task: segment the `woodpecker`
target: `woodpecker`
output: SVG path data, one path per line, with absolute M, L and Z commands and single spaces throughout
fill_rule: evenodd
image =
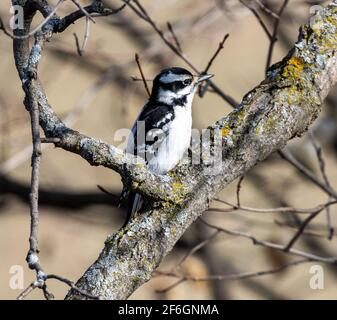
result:
M 172 67 L 161 71 L 154 79 L 151 95 L 139 114 L 131 130 L 126 148 L 126 152 L 139 156 L 143 158 L 149 170 L 157 174 L 165 174 L 176 166 L 183 157 L 190 145 L 192 126 L 192 104 L 193 98 L 199 84 L 213 76 L 209 75 L 193 76 L 193 74 L 184 68 L 176 67 Z M 127 217 L 124 226 L 127 224 L 132 215 L 141 209 L 144 201 L 141 195 L 136 193 L 125 188 L 122 193 L 121 199 L 128 197 L 128 204 Z

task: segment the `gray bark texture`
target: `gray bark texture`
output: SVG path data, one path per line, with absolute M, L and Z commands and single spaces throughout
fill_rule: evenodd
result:
M 150 279 L 153 272 L 186 230 L 208 207 L 210 201 L 226 186 L 273 152 L 284 147 L 289 140 L 304 133 L 319 114 L 323 100 L 337 81 L 337 0 L 311 18 L 309 23 L 301 27 L 298 40 L 287 56 L 281 61 L 270 68 L 264 81 L 248 93 L 237 108 L 227 116 L 210 126 L 211 140 L 210 156 L 204 155 L 200 164 L 191 166 L 189 161 L 184 162 L 166 176 L 159 176 L 149 172 L 144 164 L 136 164 L 132 155 L 125 154 L 120 150 L 99 140 L 88 137 L 65 126 L 51 108 L 37 75 L 37 70 L 45 41 L 50 40 L 53 34 L 59 31 L 63 21 L 57 17 L 51 19 L 35 37 L 35 42 L 30 49 L 28 39 L 14 39 L 14 54 L 19 74 L 26 94 L 25 103 L 27 109 L 31 109 L 35 102 L 39 106 L 40 124 L 46 136 L 60 139 L 55 145 L 68 151 L 78 154 L 92 165 L 101 165 L 116 171 L 121 175 L 123 182 L 149 199 L 149 204 L 145 212 L 134 217 L 125 228 L 108 237 L 99 256 L 78 281 L 76 286 L 82 290 L 103 299 L 126 299 L 141 285 Z M 35 10 L 42 11 L 44 1 L 34 1 L 34 6 L 27 0 L 25 7 L 27 14 L 26 31 L 17 31 L 18 36 L 27 33 Z M 85 299 L 71 289 L 65 299 Z

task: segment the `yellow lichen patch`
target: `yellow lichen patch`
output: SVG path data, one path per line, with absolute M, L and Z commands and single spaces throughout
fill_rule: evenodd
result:
M 242 109 L 240 109 L 237 113 L 237 118 L 240 123 L 243 121 L 246 111 L 243 107 Z
M 179 182 L 173 182 L 172 185 L 172 189 L 174 193 L 174 195 L 171 199 L 174 203 L 179 204 L 180 204 L 183 202 L 185 194 L 186 186 L 183 184 Z
M 172 185 L 172 187 L 174 190 L 181 189 L 185 186 L 181 183 L 177 182 L 173 182 Z
M 304 62 L 301 58 L 297 57 L 293 57 L 288 60 L 287 64 L 284 69 L 282 74 L 283 76 L 284 77 L 292 80 L 295 81 L 299 78 L 304 68 Z
M 221 136 L 224 137 L 228 136 L 230 132 L 230 129 L 227 127 L 225 127 L 221 129 Z
M 329 16 L 326 18 L 328 22 L 336 27 L 337 27 L 337 20 L 336 16 Z
M 265 122 L 263 126 L 263 130 L 266 132 L 272 132 L 276 130 L 275 126 L 277 125 L 277 120 L 271 117 L 268 117 Z

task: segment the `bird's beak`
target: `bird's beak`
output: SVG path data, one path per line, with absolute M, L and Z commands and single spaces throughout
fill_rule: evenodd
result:
M 196 82 L 194 83 L 199 84 L 200 84 L 200 83 L 209 79 L 213 77 L 215 75 L 211 74 L 205 74 L 207 75 L 202 75 L 198 77 L 197 78 Z

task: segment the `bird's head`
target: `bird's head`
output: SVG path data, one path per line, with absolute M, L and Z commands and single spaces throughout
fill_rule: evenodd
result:
M 151 95 L 150 99 L 154 101 L 172 105 L 184 105 L 189 102 L 191 102 L 198 86 L 202 82 L 212 77 L 213 75 L 192 76 L 194 75 L 187 70 L 183 68 L 177 67 L 172 68 L 164 69 L 156 76 L 153 82 L 153 86 Z

